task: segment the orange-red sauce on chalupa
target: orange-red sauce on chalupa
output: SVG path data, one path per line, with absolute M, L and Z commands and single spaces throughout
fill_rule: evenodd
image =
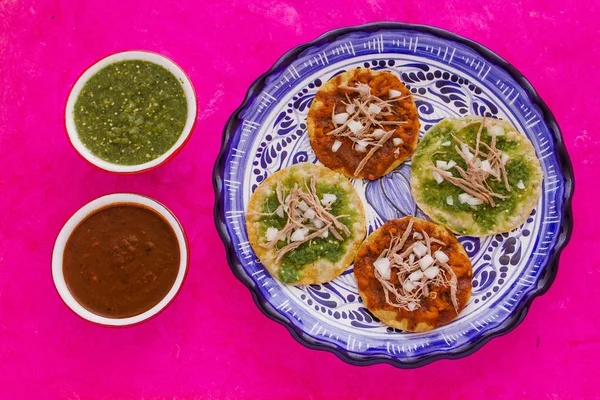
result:
M 413 328 L 420 322 L 424 322 L 434 327 L 443 325 L 453 320 L 457 315 L 450 297 L 450 287 L 438 286 L 430 286 L 430 296 L 420 300 L 421 307 L 413 311 L 409 311 L 391 306 L 386 302 L 384 290 L 381 284 L 375 277 L 373 264 L 385 248 L 389 247 L 392 236 L 401 236 L 408 225 L 408 219 L 387 221 L 381 228 L 381 235 L 369 244 L 363 245 L 356 257 L 354 271 L 359 288 L 367 298 L 367 303 L 370 308 L 397 312 L 396 320 L 408 319 L 409 323 L 409 329 Z M 448 264 L 451 266 L 457 277 L 457 296 L 459 312 L 463 310 L 470 296 L 472 285 L 472 269 L 470 261 L 466 255 L 458 250 L 461 245 L 455 240 L 449 241 L 448 238 L 435 235 L 434 230 L 435 225 L 415 223 L 412 231 L 419 232 L 425 232 L 432 237 L 445 242 L 445 246 L 435 243 L 430 244 L 432 254 L 439 250 L 443 251 L 449 258 Z M 390 282 L 397 286 L 400 286 L 397 275 L 392 272 Z M 414 241 L 411 234 L 405 243 L 403 250 L 409 247 Z M 437 292 L 436 298 L 432 298 L 431 292 Z
M 390 89 L 400 91 L 405 99 L 391 103 L 393 110 L 393 115 L 383 116 L 382 120 L 391 121 L 407 121 L 403 125 L 387 127 L 385 129 L 396 128 L 396 132 L 369 160 L 361 171 L 360 176 L 370 179 L 376 179 L 384 175 L 392 164 L 397 160 L 403 161 L 414 152 L 418 138 L 419 126 L 418 114 L 410 92 L 397 76 L 389 72 L 373 75 L 369 69 L 357 69 L 347 86 L 355 86 L 357 82 L 368 84 L 371 88 L 371 94 L 383 100 L 388 100 Z M 311 108 L 310 112 L 315 121 L 316 125 L 314 134 L 315 138 L 311 143 L 317 157 L 323 164 L 332 169 L 337 170 L 344 169 L 349 176 L 353 176 L 356 169 L 366 153 L 361 153 L 352 149 L 352 141 L 345 137 L 338 137 L 326 134 L 335 128 L 332 119 L 332 111 L 335 106 L 335 114 L 346 112 L 344 102 L 347 102 L 346 93 L 351 100 L 359 97 L 359 93 L 337 87 L 341 81 L 341 75 L 332 78 L 337 88 L 335 92 L 320 90 L 314 97 L 323 103 L 324 107 L 316 109 Z M 337 152 L 332 152 L 332 147 L 336 139 L 344 143 Z M 404 142 L 399 147 L 393 144 L 393 138 L 401 138 Z M 399 154 L 393 153 L 399 148 Z
M 150 309 L 162 300 L 172 287 L 178 274 L 180 261 L 180 250 L 176 235 L 172 228 L 159 214 L 145 207 L 128 203 L 121 203 L 103 208 L 90 215 L 77 226 L 67 241 L 63 257 L 63 273 L 70 292 L 81 305 L 93 313 L 110 318 L 123 318 L 138 315 Z

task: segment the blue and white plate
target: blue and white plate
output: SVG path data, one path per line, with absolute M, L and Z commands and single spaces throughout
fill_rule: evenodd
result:
M 285 325 L 299 342 L 311 348 L 331 351 L 347 362 L 361 365 L 385 362 L 401 367 L 416 367 L 441 358 L 457 358 L 471 353 L 492 338 L 510 331 L 522 320 L 533 298 L 547 290 L 556 275 L 558 257 L 569 238 L 572 224 L 570 202 L 573 189 L 572 169 L 555 119 L 529 83 L 515 68 L 483 46 L 445 31 L 431 27 L 390 23 L 381 23 L 334 31 L 289 52 L 253 84 L 243 104 L 232 116 L 225 130 L 223 147 L 215 166 L 214 181 L 216 196 L 215 216 L 217 227 L 227 249 L 228 261 L 234 273 L 252 292 L 257 305 L 269 317 Z M 414 95 L 421 122 L 421 134 L 443 118 L 470 115 L 485 115 L 508 120 L 533 142 L 544 172 L 543 196 L 525 224 L 509 233 L 482 238 L 459 237 L 473 262 L 473 294 L 465 310 L 450 324 L 426 333 L 406 333 L 385 326 L 371 315 L 360 300 L 351 267 L 335 280 L 322 285 L 286 286 L 271 277 L 253 253 L 247 238 L 244 210 L 253 191 L 269 174 L 298 162 L 317 162 L 309 143 L 305 120 L 312 100 L 321 85 L 337 74 L 358 67 L 390 70 L 398 74 Z M 410 161 L 383 178 L 375 181 L 352 180 L 364 203 L 370 233 L 386 220 L 411 215 L 425 217 L 416 206 L 410 192 Z

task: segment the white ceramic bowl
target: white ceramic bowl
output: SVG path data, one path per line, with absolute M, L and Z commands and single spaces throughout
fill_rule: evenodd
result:
M 197 113 L 197 102 L 195 92 L 190 79 L 180 67 L 168 58 L 156 53 L 145 51 L 126 51 L 109 56 L 95 63 L 82 74 L 76 82 L 71 91 L 66 105 L 65 118 L 66 128 L 70 142 L 80 155 L 91 164 L 109 172 L 122 173 L 135 173 L 149 170 L 157 167 L 172 158 L 183 146 L 187 142 L 195 124 Z M 96 156 L 82 143 L 77 132 L 74 117 L 74 106 L 81 91 L 87 81 L 98 71 L 110 64 L 127 60 L 140 60 L 152 62 L 165 68 L 173 74 L 181 84 L 187 101 L 187 118 L 181 135 L 174 145 L 163 155 L 146 163 L 135 165 L 123 165 L 111 163 Z
M 187 272 L 189 259 L 189 250 L 185 234 L 182 226 L 173 214 L 165 206 L 146 196 L 128 193 L 118 193 L 103 196 L 92 201 L 81 208 L 70 218 L 60 231 L 55 243 L 52 256 L 52 273 L 55 286 L 60 296 L 67 306 L 78 315 L 87 320 L 98 324 L 110 326 L 125 326 L 137 324 L 153 317 L 165 308 L 174 298 L 179 291 L 181 287 Z M 67 241 L 74 230 L 84 219 L 97 210 L 118 203 L 139 204 L 155 211 L 167 221 L 175 233 L 180 249 L 180 261 L 179 270 L 173 285 L 165 297 L 157 304 L 149 310 L 136 316 L 124 318 L 111 318 L 98 315 L 88 310 L 78 303 L 69 290 L 66 284 L 63 272 L 63 255 Z

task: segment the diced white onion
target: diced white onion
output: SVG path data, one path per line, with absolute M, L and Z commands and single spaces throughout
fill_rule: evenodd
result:
M 332 152 L 337 152 L 341 146 L 342 144 L 342 142 L 336 139 L 332 146 Z
M 474 166 L 477 168 L 481 168 L 481 164 L 482 162 L 478 157 L 474 162 Z
M 403 139 L 401 138 L 393 138 L 393 145 L 395 146 L 399 146 L 404 143 Z
M 418 306 L 419 305 L 415 302 L 409 302 L 407 306 L 410 311 L 411 311 L 415 310 Z
M 390 89 L 389 92 L 389 98 L 392 99 L 402 96 L 402 93 L 399 91 L 392 89 Z
M 355 110 L 356 110 L 356 106 L 353 104 L 348 104 L 346 107 L 346 112 L 349 114 L 354 114 Z
M 467 193 L 463 193 L 458 196 L 461 203 L 466 203 L 472 206 L 475 206 L 483 204 L 482 200 Z
M 406 280 L 403 285 L 404 290 L 408 292 L 412 292 L 416 287 L 410 280 Z
M 490 163 L 487 159 L 483 161 L 482 161 L 480 166 L 481 170 L 485 171 L 486 172 L 491 172 L 492 170 Z
M 454 204 L 453 197 L 451 196 L 447 196 L 446 200 L 447 204 L 452 206 Z
M 502 153 L 501 159 L 503 164 L 504 166 L 510 158 L 507 153 Z
M 321 200 L 321 203 L 325 206 L 329 205 L 333 203 L 337 200 L 337 196 L 334 194 L 324 193 Z
M 413 239 L 419 240 L 423 239 L 423 235 L 422 234 L 418 232 L 414 232 L 413 235 Z
M 377 139 L 383 137 L 381 136 L 385 135 L 386 131 L 380 128 L 378 128 L 373 131 L 371 135 L 372 136 Z
M 327 230 L 323 232 L 320 236 L 322 238 L 327 238 L 329 235 L 329 230 Z
M 443 252 L 439 250 L 435 252 L 434 255 L 437 260 L 442 263 L 446 263 L 449 261 L 449 257 Z
M 309 208 L 309 207 L 305 201 L 304 200 L 300 200 L 302 201 L 298 202 L 297 207 L 304 212 Z
M 498 136 L 502 136 L 505 134 L 504 129 L 500 126 L 492 126 L 488 131 L 489 134 L 491 135 Z
M 273 241 L 279 232 L 279 231 L 277 228 L 273 227 L 269 227 L 266 232 L 266 238 L 268 242 Z
M 347 125 L 350 130 L 355 134 L 356 134 L 363 129 L 363 125 L 360 122 L 352 120 L 350 121 L 349 121 Z
M 424 271 L 425 278 L 426 277 L 430 279 L 431 279 L 435 278 L 438 274 L 439 272 L 439 268 L 436 266 L 432 266 L 428 268 Z
M 474 155 L 470 152 L 469 148 L 466 144 L 462 144 L 461 149 L 462 152 L 469 161 L 472 161 L 474 157 Z
M 432 173 L 434 178 L 438 184 L 442 183 L 444 180 L 444 179 L 441 175 L 441 174 L 436 171 L 432 171 L 434 172 Z
M 413 248 L 413 253 L 419 257 L 423 257 L 426 253 L 427 255 L 427 249 L 426 245 L 421 242 L 416 242 Z
M 316 212 L 311 208 L 309 208 L 304 212 L 303 216 L 308 219 L 312 219 L 313 218 L 316 216 Z
M 432 265 L 435 261 L 429 254 L 428 254 L 419 260 L 419 265 L 420 269 L 424 271 L 425 270 Z
M 458 164 L 453 160 L 451 160 L 447 162 L 447 164 L 446 169 L 448 170 L 452 168 Z
M 525 186 L 522 180 L 521 180 L 517 183 L 517 187 L 522 190 L 526 189 L 525 188 Z
M 300 241 L 304 240 L 305 236 L 304 229 L 296 229 L 292 234 L 290 238 L 291 241 L 294 242 Z
M 322 220 L 315 218 L 311 220 L 311 223 L 318 229 L 322 228 L 324 226 L 324 222 Z
M 447 147 L 451 145 L 451 142 L 449 141 L 444 141 L 446 142 L 442 142 L 440 145 L 444 147 Z
M 400 151 L 399 147 L 398 149 L 397 147 L 396 150 L 395 149 L 394 154 L 399 155 Z
M 410 274 L 408 278 L 412 281 L 414 282 L 419 281 L 421 280 L 423 276 L 423 272 L 419 270 L 416 271 Z
M 368 112 L 372 114 L 376 114 L 376 115 L 380 113 L 382 109 L 378 106 L 375 104 L 371 103 L 368 108 Z
M 366 152 L 366 146 L 363 145 L 359 143 L 358 142 L 355 146 L 355 150 L 358 152 Z
M 506 134 L 507 138 L 507 139 L 512 140 L 514 140 L 515 139 L 517 135 L 519 135 L 518 133 L 514 131 L 511 131 Z
M 467 204 L 468 204 L 472 206 L 477 206 L 483 204 L 483 202 L 481 199 L 474 197 L 471 198 L 467 200 Z
M 349 114 L 347 113 L 338 113 L 340 114 L 335 114 L 333 117 L 333 122 L 334 120 L 335 124 L 340 125 L 344 124 L 348 119 L 349 118 Z
M 364 140 L 359 140 L 358 142 L 357 140 L 355 147 L 354 145 L 354 149 L 360 153 L 365 153 L 363 152 L 367 151 L 367 147 L 369 144 L 369 142 L 365 142 Z
M 279 216 L 281 218 L 285 217 L 284 216 L 284 210 L 282 206 L 280 205 L 276 210 L 275 212 L 277 216 Z
M 446 170 L 447 168 L 447 162 L 442 160 L 437 160 L 436 163 L 436 167 L 440 169 Z
M 386 258 L 382 258 L 377 260 L 373 263 L 373 265 L 379 273 L 384 279 L 389 280 L 391 276 L 391 272 L 390 263 L 388 259 Z
M 409 256 L 409 263 L 411 266 L 414 262 L 415 258 L 415 254 L 413 253 L 412 252 Z

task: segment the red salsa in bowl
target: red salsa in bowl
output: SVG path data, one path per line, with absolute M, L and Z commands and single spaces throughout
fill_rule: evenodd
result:
M 102 324 L 119 326 L 135 324 L 151 317 L 163 309 L 173 298 L 180 288 L 187 270 L 188 256 L 187 242 L 181 226 L 170 211 L 160 204 L 146 197 L 132 194 L 115 194 L 99 198 L 80 209 L 65 225 L 58 236 L 53 253 L 53 275 L 55 284 L 61 297 L 70 308 L 85 319 Z
M 120 203 L 100 209 L 89 216 L 70 234 L 63 256 L 63 272 L 67 286 L 77 301 L 83 306 L 94 313 L 111 318 L 120 318 L 129 317 L 143 313 L 159 303 L 169 291 L 176 279 L 180 261 L 179 247 L 175 233 L 166 221 L 155 212 L 145 207 L 129 203 Z

